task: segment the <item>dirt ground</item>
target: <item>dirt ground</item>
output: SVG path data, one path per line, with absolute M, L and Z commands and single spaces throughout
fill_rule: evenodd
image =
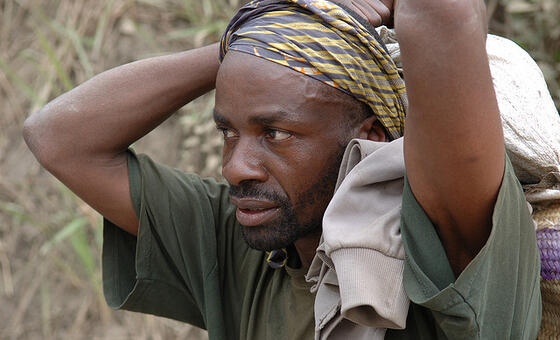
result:
M 185 50 L 216 41 L 241 0 L 80 0 L 0 0 L 0 339 L 206 339 L 205 332 L 175 321 L 128 312 L 110 310 L 105 304 L 102 291 L 100 262 L 102 234 L 101 217 L 40 167 L 25 145 L 21 136 L 22 124 L 26 117 L 50 100 L 100 72 L 116 65 L 155 55 Z M 136 151 L 148 153 L 157 160 L 186 171 L 193 171 L 206 176 L 219 176 L 221 142 L 211 120 L 213 95 L 209 94 L 188 105 L 150 134 L 135 144 Z M 558 27 L 549 34 L 546 46 L 536 47 L 534 55 L 547 70 L 550 88 L 558 99 L 558 63 L 548 57 L 547 48 L 558 46 L 560 34 Z M 490 1 L 497 18 L 493 26 L 497 31 L 515 34 L 518 29 L 511 29 L 504 14 L 505 0 Z M 538 15 L 545 7 L 532 8 L 524 8 L 531 15 Z M 556 21 L 560 12 L 556 5 L 551 12 Z

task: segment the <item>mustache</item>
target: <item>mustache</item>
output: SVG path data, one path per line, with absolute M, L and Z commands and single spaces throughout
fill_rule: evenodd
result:
M 284 203 L 289 201 L 286 196 L 287 195 L 282 195 L 276 191 L 268 190 L 256 183 L 242 183 L 239 185 L 230 185 L 229 191 L 229 195 L 236 198 L 249 198 L 254 199 L 267 200 L 273 202 Z

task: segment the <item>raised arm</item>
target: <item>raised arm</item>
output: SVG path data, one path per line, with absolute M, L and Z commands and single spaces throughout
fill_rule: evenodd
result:
M 118 226 L 133 234 L 137 234 L 138 222 L 130 199 L 126 151 L 129 145 L 152 130 L 179 108 L 197 97 L 214 88 L 218 66 L 218 45 L 214 44 L 203 48 L 171 55 L 146 59 L 121 66 L 102 73 L 55 99 L 27 119 L 24 126 L 24 137 L 29 147 L 41 164 L 87 203 Z
M 500 117 L 491 78 L 485 46 L 486 36 L 486 14 L 483 0 L 398 0 L 395 12 L 395 27 L 401 48 L 403 68 L 410 104 L 405 127 L 405 159 L 408 179 L 414 195 L 436 227 L 454 272 L 457 276 L 477 254 L 484 245 L 491 231 L 493 209 L 504 171 L 504 144 Z

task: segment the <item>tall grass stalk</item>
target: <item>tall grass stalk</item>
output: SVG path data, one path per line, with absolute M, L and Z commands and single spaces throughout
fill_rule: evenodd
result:
M 51 313 L 51 292 L 49 287 L 49 283 L 50 282 L 46 281 L 41 284 L 40 290 L 41 310 L 42 329 L 43 339 L 47 340 L 52 338 Z
M 38 33 L 38 39 L 40 44 L 46 53 L 50 62 L 52 66 L 56 71 L 57 76 L 62 83 L 64 91 L 68 91 L 72 89 L 74 85 L 71 80 L 69 75 L 63 68 L 61 64 L 60 60 L 56 55 L 54 49 L 49 40 L 46 39 L 43 33 L 40 30 Z
M 12 67 L 3 59 L 0 54 L 0 69 L 7 75 L 9 80 L 28 98 L 33 105 L 37 105 L 41 106 L 45 103 L 41 101 L 35 90 L 24 80 L 20 78 L 16 71 L 12 69 Z

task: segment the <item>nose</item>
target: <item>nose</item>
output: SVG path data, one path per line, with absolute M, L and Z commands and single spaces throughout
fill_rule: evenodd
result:
M 232 185 L 239 185 L 242 181 L 253 180 L 261 182 L 266 182 L 268 178 L 268 173 L 263 164 L 264 163 L 262 151 L 255 143 L 247 139 L 241 138 L 236 144 L 236 145 L 230 148 L 224 148 L 224 162 L 222 170 L 222 174 L 227 181 Z

